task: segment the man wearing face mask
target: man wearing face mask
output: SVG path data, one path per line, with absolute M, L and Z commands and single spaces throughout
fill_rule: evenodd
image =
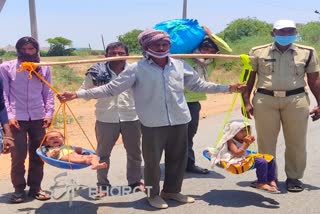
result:
M 185 90 L 185 95 L 191 117 L 191 120 L 188 125 L 188 155 L 187 166 L 186 171 L 190 173 L 203 174 L 209 173 L 209 170 L 198 166 L 195 163 L 195 156 L 193 148 L 194 141 L 193 139 L 197 132 L 201 107 L 200 101 L 206 100 L 207 98 L 205 93 L 191 91 L 189 90 Z M 216 35 L 211 32 L 210 29 L 205 26 L 202 26 L 206 33 L 205 37 L 196 50 L 194 50 L 194 54 L 213 54 L 222 53 L 226 54 L 232 52 L 232 50 L 225 41 L 224 41 Z M 190 66 L 192 66 L 201 78 L 206 81 L 210 81 L 209 80 L 210 75 L 215 67 L 216 63 L 213 58 L 208 59 L 198 58 L 193 59 L 186 59 Z
M 317 107 L 311 112 L 313 120 L 319 119 L 320 97 L 319 63 L 316 51 L 311 47 L 304 46 L 293 43 L 297 37 L 296 24 L 290 20 L 279 20 L 274 23 L 271 34 L 274 38 L 274 43 L 252 48 L 249 54 L 258 58 L 252 61 L 253 71 L 248 82 L 248 86 L 243 95 L 247 113 L 249 117 L 254 116 L 257 134 L 257 139 L 259 152 L 276 156 L 276 144 L 281 125 L 282 126 L 284 135 L 286 148 L 285 155 L 285 169 L 287 190 L 291 192 L 298 192 L 303 191 L 304 187 L 300 180 L 303 176 L 306 165 L 306 138 L 310 103 L 307 92 L 305 88 L 306 84 L 304 78 L 307 77 L 308 86 L 315 97 L 317 102 Z M 256 81 L 256 92 L 253 97 L 251 105 L 250 99 L 250 95 Z
M 25 191 L 26 185 L 30 186 L 28 194 L 31 197 L 40 200 L 47 200 L 51 198 L 46 192 L 41 189 L 41 184 L 43 176 L 43 162 L 36 153 L 36 150 L 39 146 L 45 134 L 45 129 L 50 125 L 54 110 L 54 97 L 53 93 L 47 85 L 34 75 L 30 79 L 28 71 L 17 71 L 21 63 L 26 61 L 33 62 L 40 62 L 39 51 L 39 45 L 37 41 L 31 37 L 21 37 L 16 44 L 16 48 L 18 59 L 5 62 L 0 65 L 0 74 L 3 81 L 3 88 L 5 104 L 8 112 L 9 123 L 14 140 L 14 146 L 11 152 L 11 180 L 15 191 L 11 196 L 11 203 L 18 203 L 24 202 L 26 198 Z M 36 71 L 51 84 L 51 69 L 47 66 L 41 66 Z M 25 177 L 25 161 L 28 152 L 29 156 L 28 173 L 27 180 Z
M 163 31 L 150 29 L 144 31 L 138 36 L 138 40 L 143 50 L 144 58 L 132 64 L 115 79 L 105 85 L 91 89 L 74 92 L 66 92 L 57 96 L 62 101 L 66 101 L 78 98 L 99 98 L 113 96 L 117 95 L 127 89 L 132 88 L 137 113 L 140 119 L 142 135 L 142 152 L 144 160 L 144 173 L 145 185 L 149 192 L 147 192 L 147 200 L 151 206 L 161 209 L 165 209 L 169 206 L 163 199 L 174 200 L 184 203 L 193 203 L 194 199 L 180 193 L 187 160 L 187 133 L 188 123 L 191 119 L 187 104 L 184 95 L 184 88 L 195 91 L 211 93 L 226 92 L 234 92 L 238 90 L 243 90 L 244 86 L 240 84 L 228 85 L 222 85 L 203 81 L 195 71 L 185 61 L 169 57 L 169 51 L 171 43 L 169 35 Z M 164 150 L 165 154 L 165 172 L 163 189 L 160 194 L 160 189 L 159 185 L 161 172 L 159 164 Z

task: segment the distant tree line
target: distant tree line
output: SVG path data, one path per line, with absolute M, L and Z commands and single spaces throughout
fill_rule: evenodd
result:
M 221 32 L 217 34 L 226 41 L 232 48 L 235 54 L 242 53 L 246 53 L 254 46 L 274 41 L 270 34 L 272 28 L 272 24 L 252 18 L 241 18 L 233 21 Z M 50 38 L 46 40 L 50 46 L 48 51 L 41 51 L 41 56 L 61 56 L 84 55 L 104 55 L 104 50 L 99 51 L 88 49 L 77 50 L 72 47 L 72 41 L 63 37 L 56 37 L 54 38 Z M 299 36 L 298 42 L 306 45 L 310 45 L 314 47 L 318 50 L 320 50 L 320 21 L 315 21 L 304 24 L 297 24 Z M 127 45 L 130 53 L 133 54 L 137 54 L 141 53 L 141 49 L 137 39 L 138 35 L 143 31 L 138 29 L 134 29 L 122 35 L 118 35 L 118 40 Z M 15 51 L 7 51 L 0 49 L 0 56 L 16 56 Z

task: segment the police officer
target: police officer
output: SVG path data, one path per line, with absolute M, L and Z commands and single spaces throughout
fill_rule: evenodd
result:
M 285 170 L 287 178 L 286 183 L 288 191 L 295 192 L 303 191 L 303 185 L 300 180 L 303 176 L 306 165 L 306 137 L 310 102 L 307 93 L 305 89 L 306 83 L 304 79 L 306 74 L 308 84 L 311 91 L 315 97 L 318 105 L 312 112 L 314 120 L 319 119 L 318 114 L 320 101 L 319 64 L 317 54 L 314 48 L 293 43 L 297 37 L 296 23 L 290 20 L 279 20 L 274 23 L 271 34 L 274 38 L 275 42 L 261 46 L 251 48 L 250 55 L 258 58 L 252 62 L 253 67 L 253 71 L 250 76 L 247 89 L 243 94 L 243 96 L 248 116 L 253 115 L 255 120 L 259 152 L 276 155 L 276 142 L 282 124 L 286 147 L 285 156 Z M 251 105 L 250 96 L 250 95 L 256 80 L 256 92 L 253 97 Z

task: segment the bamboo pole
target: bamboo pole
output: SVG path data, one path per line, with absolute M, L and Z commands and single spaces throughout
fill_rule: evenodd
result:
M 61 65 L 80 64 L 90 63 L 105 62 L 115 61 L 122 60 L 137 60 L 143 58 L 143 56 L 120 56 L 118 57 L 112 57 L 96 59 L 84 60 L 79 60 L 60 62 L 49 62 L 33 63 L 37 66 L 44 66 Z M 216 54 L 171 54 L 170 57 L 175 58 L 212 58 L 232 60 L 233 59 L 241 59 L 240 55 L 236 55 Z M 255 59 L 255 57 L 249 56 L 250 59 Z

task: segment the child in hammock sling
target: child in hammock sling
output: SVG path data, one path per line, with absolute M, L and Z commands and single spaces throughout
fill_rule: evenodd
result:
M 56 159 L 64 161 L 69 161 L 75 163 L 81 163 L 91 165 L 91 168 L 96 170 L 97 169 L 106 168 L 107 164 L 103 162 L 104 163 L 99 163 L 99 158 L 98 156 L 93 154 L 87 155 L 82 155 L 82 148 L 80 147 L 74 147 L 65 145 L 64 141 L 64 137 L 62 133 L 58 131 L 49 131 L 46 135 L 45 139 L 44 140 L 44 144 L 47 150 L 46 153 L 47 156 Z
M 247 164 L 249 159 L 251 159 L 253 164 L 256 169 L 257 180 L 256 187 L 258 189 L 266 191 L 271 193 L 275 193 L 279 192 L 277 186 L 275 174 L 276 166 L 275 161 L 271 155 L 263 154 L 248 154 L 247 150 L 250 144 L 254 142 L 255 140 L 254 136 L 251 135 L 250 126 L 249 124 L 242 120 L 233 120 L 226 124 L 223 131 L 223 135 L 216 148 L 210 148 L 206 151 L 207 155 L 211 157 L 212 166 L 220 163 L 224 168 L 231 172 L 231 169 L 233 167 L 238 164 L 242 170 L 245 168 L 245 164 Z M 236 174 L 240 172 L 232 172 Z

